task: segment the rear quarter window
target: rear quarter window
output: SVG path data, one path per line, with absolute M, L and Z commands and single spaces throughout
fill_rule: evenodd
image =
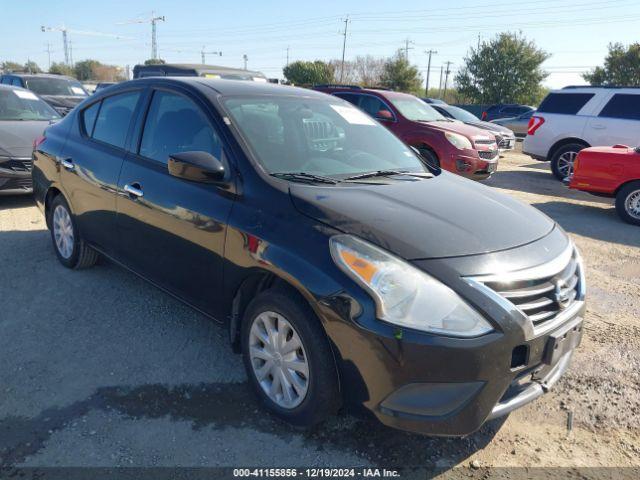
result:
M 598 116 L 603 117 L 623 119 L 634 120 L 640 120 L 640 94 L 615 94 L 608 102 Z
M 95 123 L 101 103 L 102 102 L 98 102 L 83 110 L 81 116 L 81 121 L 85 135 L 92 136 Z
M 551 93 L 543 100 L 538 109 L 538 113 L 553 113 L 574 115 L 578 113 L 584 106 L 594 95 L 593 93 Z
M 113 95 L 102 100 L 102 105 L 94 125 L 92 137 L 95 139 L 120 148 L 124 148 L 126 138 L 131 120 L 141 92 L 137 91 Z

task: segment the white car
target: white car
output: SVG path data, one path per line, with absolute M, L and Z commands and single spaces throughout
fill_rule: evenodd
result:
M 572 174 L 573 162 L 579 150 L 591 146 L 612 146 L 618 144 L 633 146 L 640 146 L 640 87 L 586 87 L 566 87 L 549 93 L 530 120 L 527 134 L 523 146 L 523 152 L 536 160 L 550 161 L 553 174 L 561 180 Z

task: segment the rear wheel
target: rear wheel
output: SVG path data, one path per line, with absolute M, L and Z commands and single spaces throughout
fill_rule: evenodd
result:
M 640 181 L 634 181 L 622 187 L 618 192 L 616 196 L 616 209 L 618 214 L 625 222 L 636 225 L 640 225 Z
M 570 176 L 573 171 L 573 164 L 580 150 L 586 148 L 584 144 L 576 143 L 568 144 L 561 147 L 555 152 L 551 160 L 551 168 L 554 175 L 557 179 L 563 181 L 566 177 Z
M 336 368 L 328 340 L 314 313 L 304 300 L 294 293 L 277 290 L 268 290 L 257 296 L 248 306 L 243 319 L 241 335 L 242 339 L 243 358 L 250 384 L 264 406 L 274 414 L 295 425 L 309 427 L 322 421 L 337 411 L 341 403 Z
M 56 254 L 59 260 L 65 267 L 75 269 L 87 268 L 94 265 L 99 255 L 84 242 L 79 233 L 69 207 L 67 203 L 62 195 L 58 195 L 53 200 L 49 212 L 50 217 L 49 222 L 52 240 Z

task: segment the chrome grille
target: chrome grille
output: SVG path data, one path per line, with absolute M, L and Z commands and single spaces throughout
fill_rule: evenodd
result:
M 495 159 L 498 153 L 497 151 L 478 151 L 478 154 L 481 159 L 488 160 L 490 160 Z
M 519 279 L 515 281 L 488 281 L 482 282 L 487 286 L 521 310 L 530 320 L 534 326 L 534 328 L 553 320 L 559 313 L 568 308 L 579 298 L 581 276 L 580 267 L 575 249 L 567 262 L 561 270 L 553 275 L 523 279 Z
M 0 169 L 7 169 L 16 172 L 27 172 L 31 171 L 32 167 L 32 159 L 8 159 L 10 160 L 0 162 Z
M 510 142 L 515 142 L 515 139 L 511 137 L 507 137 L 505 138 L 501 138 L 498 144 L 499 148 L 508 148 L 510 147 Z M 513 145 L 513 144 L 511 145 L 512 147 Z

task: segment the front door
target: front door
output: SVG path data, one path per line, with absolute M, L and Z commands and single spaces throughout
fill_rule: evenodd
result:
M 597 117 L 590 118 L 585 131 L 586 140 L 593 146 L 611 146 L 617 144 L 636 146 L 640 145 L 640 93 L 614 93 L 607 102 Z
M 119 256 L 126 264 L 151 281 L 205 312 L 216 317 L 222 294 L 222 269 L 226 226 L 233 202 L 232 174 L 226 161 L 227 183 L 219 185 L 199 183 L 170 176 L 166 163 L 170 154 L 187 151 L 205 151 L 226 162 L 224 148 L 210 116 L 199 100 L 182 91 L 159 89 L 153 92 L 137 149 L 126 156 L 118 186 L 117 225 L 122 249 Z

